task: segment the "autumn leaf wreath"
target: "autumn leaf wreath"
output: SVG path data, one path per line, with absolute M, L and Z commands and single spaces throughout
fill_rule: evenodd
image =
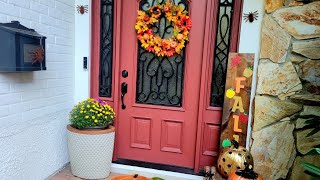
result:
M 135 28 L 137 32 L 137 37 L 140 42 L 142 47 L 158 56 L 163 56 L 170 57 L 176 54 L 180 54 L 185 45 L 186 42 L 189 41 L 188 35 L 192 25 L 192 21 L 188 15 L 188 11 L 186 11 L 184 7 L 175 4 L 169 1 L 162 5 L 152 6 L 149 10 L 145 11 L 138 11 L 138 16 L 136 20 Z M 171 22 L 173 22 L 173 34 L 171 38 L 167 39 L 163 39 L 158 35 L 154 34 L 152 28 L 159 20 L 159 19 L 163 14 Z

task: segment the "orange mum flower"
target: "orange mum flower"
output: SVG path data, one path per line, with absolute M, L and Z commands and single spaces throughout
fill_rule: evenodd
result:
M 169 50 L 171 51 L 168 51 L 164 54 L 169 57 L 170 57 L 174 55 L 175 51 L 173 50 Z
M 190 30 L 192 26 L 192 20 L 186 15 L 182 15 L 180 19 L 177 23 L 182 29 L 187 28 L 185 29 Z
M 171 6 L 170 2 L 167 2 L 163 8 L 164 12 L 169 12 L 171 10 Z
M 156 6 L 154 6 L 150 8 L 150 12 L 152 13 L 152 16 L 157 18 L 161 15 L 161 11 L 160 7 Z

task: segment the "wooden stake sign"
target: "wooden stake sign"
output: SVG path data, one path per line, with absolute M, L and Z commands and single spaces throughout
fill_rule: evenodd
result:
M 247 54 L 231 53 L 229 54 L 226 85 L 224 101 L 222 121 L 221 134 L 221 142 L 224 142 L 224 140 L 234 140 L 238 141 L 240 145 L 245 147 L 246 143 L 246 139 L 249 113 L 251 91 L 254 60 L 254 54 Z

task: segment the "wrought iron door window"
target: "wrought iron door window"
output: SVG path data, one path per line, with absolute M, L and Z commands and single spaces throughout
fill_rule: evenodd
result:
M 113 45 L 113 0 L 101 0 L 101 4 L 100 31 L 100 59 L 99 80 L 99 96 L 102 97 L 111 97 L 112 93 L 112 77 Z
M 212 77 L 211 89 L 210 106 L 218 107 L 222 107 L 223 105 L 225 86 L 227 69 L 229 49 L 230 49 L 230 41 L 232 29 L 232 23 L 234 8 L 234 0 L 219 0 L 219 5 L 218 9 L 216 38 L 214 56 L 213 70 Z
M 182 105 L 183 84 L 184 80 L 185 49 L 180 53 L 182 54 L 177 54 L 169 58 L 167 57 L 159 57 L 154 54 L 149 52 L 142 48 L 139 42 L 138 55 L 137 80 L 136 85 L 136 102 L 142 104 L 147 104 L 169 106 L 181 107 Z M 173 23 L 167 20 L 164 14 L 162 14 L 159 19 L 159 22 L 154 26 L 152 28 L 154 34 L 158 35 L 163 39 L 172 37 L 173 31 Z M 166 0 L 142 0 L 140 3 L 140 10 L 146 11 L 158 3 L 161 5 L 167 2 Z M 173 0 L 174 3 L 183 7 L 188 11 L 188 4 L 186 0 Z

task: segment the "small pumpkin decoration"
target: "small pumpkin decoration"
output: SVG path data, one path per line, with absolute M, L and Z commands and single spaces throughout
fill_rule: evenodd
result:
M 232 172 L 229 177 L 228 180 L 262 180 L 264 179 L 260 175 L 253 171 L 253 167 L 251 165 L 247 165 L 245 169 L 244 170 L 240 170 Z
M 111 179 L 112 180 L 152 180 L 149 178 L 147 178 L 143 176 L 139 176 L 138 174 L 134 174 L 136 175 L 131 176 L 133 175 L 128 175 L 118 176 Z
M 249 151 L 245 148 L 241 146 L 239 146 L 238 142 L 234 140 L 231 141 L 232 146 L 226 147 L 221 151 L 219 156 L 218 159 L 218 170 L 222 176 L 227 177 L 231 174 L 231 172 L 239 170 L 243 170 L 248 165 L 252 165 L 253 167 L 253 158 Z

